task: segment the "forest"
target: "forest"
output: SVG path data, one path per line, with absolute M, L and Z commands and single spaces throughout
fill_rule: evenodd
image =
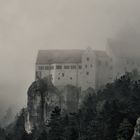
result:
M 128 72 L 124 75 L 118 79 L 117 79 L 112 83 L 107 84 L 104 89 L 99 90 L 94 92 L 94 89 L 90 88 L 86 91 L 86 95 L 82 101 L 79 108 L 78 112 L 74 113 L 62 113 L 61 109 L 57 105 L 52 112 L 50 120 L 48 124 L 44 125 L 40 128 L 34 128 L 31 134 L 27 134 L 24 127 L 24 109 L 21 110 L 20 114 L 16 117 L 16 121 L 11 124 L 5 129 L 0 128 L 0 140 L 131 140 L 134 132 L 134 128 L 136 124 L 136 120 L 140 117 L 140 82 L 139 78 L 140 76 L 137 71 L 132 71 L 134 72 L 128 73 Z

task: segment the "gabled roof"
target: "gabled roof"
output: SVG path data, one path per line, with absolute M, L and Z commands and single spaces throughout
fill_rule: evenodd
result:
M 107 53 L 105 51 L 99 50 L 94 50 L 95 55 L 98 57 L 108 57 Z
M 36 64 L 52 64 L 57 63 L 55 64 L 60 63 L 81 63 L 82 55 L 84 51 L 82 50 L 40 50 L 38 53 Z
M 51 64 L 66 63 L 81 63 L 82 59 L 82 57 L 83 53 L 87 50 L 78 50 L 75 49 L 71 50 L 40 50 L 38 53 L 36 64 Z M 103 57 L 107 57 L 107 55 L 105 51 L 95 50 L 93 50 L 94 53 L 98 58 Z

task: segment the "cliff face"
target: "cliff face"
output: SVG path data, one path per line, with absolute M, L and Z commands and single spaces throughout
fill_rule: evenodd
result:
M 76 112 L 78 108 L 79 96 L 79 91 L 76 87 L 72 86 L 69 85 L 62 88 L 61 91 L 52 85 L 46 77 L 45 79 L 41 79 L 34 82 L 33 82 L 29 88 L 28 92 L 28 96 L 27 113 L 25 127 L 27 131 L 28 132 L 30 133 L 31 132 L 33 128 L 38 128 L 43 125 L 49 121 L 50 115 L 52 111 L 56 106 L 60 107 L 62 111 L 69 112 Z
M 136 125 L 134 130 L 134 134 L 132 138 L 132 140 L 139 140 L 140 138 L 140 119 L 139 117 L 136 123 Z
M 31 131 L 33 127 L 34 128 L 38 128 L 39 127 L 48 121 L 50 114 L 50 113 L 56 105 L 57 106 L 61 107 L 60 96 L 59 91 L 47 80 L 49 79 L 41 79 L 31 83 L 33 84 L 29 87 L 28 94 L 27 112 L 27 118 L 25 126 L 27 131 Z

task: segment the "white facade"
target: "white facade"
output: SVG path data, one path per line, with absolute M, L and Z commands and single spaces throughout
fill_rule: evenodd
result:
M 53 52 L 53 49 L 51 53 L 52 53 L 51 59 L 49 58 L 47 58 L 47 59 L 51 61 L 52 62 L 48 64 L 48 60 L 45 65 L 45 60 L 43 64 L 40 63 L 46 58 L 44 58 L 40 60 L 42 61 L 37 62 L 36 67 L 36 78 L 42 78 L 46 77 L 51 76 L 52 83 L 57 87 L 59 87 L 67 85 L 73 85 L 79 87 L 83 90 L 85 90 L 91 87 L 95 89 L 97 89 L 105 85 L 106 83 L 111 82 L 112 78 L 111 76 L 112 76 L 110 68 L 113 66 L 107 65 L 104 64 L 110 64 L 110 59 L 105 52 L 101 51 L 95 51 L 90 48 L 88 48 L 88 49 L 77 52 L 77 54 L 69 56 L 72 58 L 67 58 L 67 56 L 59 58 L 59 55 L 64 55 L 63 54 L 61 54 L 61 50 Z M 42 54 L 38 55 L 38 60 L 40 56 Z M 99 64 L 100 60 L 103 63 Z M 67 50 L 67 52 L 71 51 L 72 50 Z M 55 58 L 56 57 L 57 60 L 56 61 Z M 71 59 L 71 61 L 69 60 L 67 59 Z M 58 61 L 60 62 L 58 63 L 57 61 Z M 78 59 L 77 57 L 78 54 Z

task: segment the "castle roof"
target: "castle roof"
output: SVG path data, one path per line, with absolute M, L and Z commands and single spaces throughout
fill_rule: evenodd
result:
M 36 64 L 47 64 L 62 63 L 81 63 L 82 53 L 83 55 L 83 50 L 41 50 L 38 52 L 38 56 L 37 59 Z
M 51 64 L 66 63 L 81 63 L 82 59 L 82 56 L 85 51 L 86 50 L 78 50 L 75 49 L 71 50 L 40 50 L 38 53 L 36 64 Z M 94 50 L 94 54 L 98 57 L 107 57 L 107 54 L 103 51 Z
M 108 57 L 107 53 L 105 51 L 99 50 L 94 50 L 95 55 L 98 57 Z

